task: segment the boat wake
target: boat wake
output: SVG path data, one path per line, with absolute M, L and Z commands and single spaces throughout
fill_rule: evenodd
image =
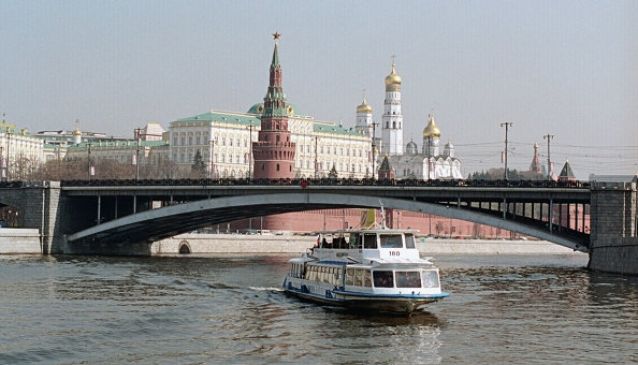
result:
M 253 287 L 252 286 L 248 287 L 250 290 L 259 291 L 280 292 L 283 292 L 284 290 L 283 288 L 275 287 Z

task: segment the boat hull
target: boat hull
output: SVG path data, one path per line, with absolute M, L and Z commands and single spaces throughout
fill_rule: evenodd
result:
M 435 302 L 448 296 L 447 293 L 426 296 L 420 295 L 375 295 L 351 292 L 347 292 L 342 290 L 326 290 L 324 295 L 310 292 L 288 286 L 284 288 L 285 293 L 292 295 L 301 299 L 325 305 L 344 307 L 352 309 L 374 312 L 405 313 L 410 313 L 415 311 L 424 309 L 427 305 Z

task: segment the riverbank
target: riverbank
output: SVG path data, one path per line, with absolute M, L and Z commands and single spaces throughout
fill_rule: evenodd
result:
M 39 231 L 38 229 L 16 228 L 0 228 L 0 254 L 41 254 L 42 250 Z
M 265 235 L 251 234 L 209 234 L 189 233 L 158 241 L 151 244 L 149 252 L 153 256 L 184 254 L 217 255 L 263 255 L 270 254 L 295 255 L 308 249 L 316 244 L 316 235 L 279 235 L 269 234 Z M 417 244 L 418 249 L 425 255 L 450 254 L 506 255 L 525 254 L 575 254 L 586 255 L 546 241 L 530 240 L 502 240 L 427 238 L 423 237 L 418 239 Z M 42 254 L 39 233 L 37 229 L 25 229 L 3 228 L 0 231 L 0 254 Z
M 248 235 L 226 234 L 190 234 L 180 235 L 153 243 L 150 251 L 152 255 L 173 255 L 181 253 L 204 254 L 296 254 L 316 245 L 316 236 L 290 235 Z M 483 254 L 487 255 L 502 254 L 573 254 L 586 255 L 546 241 L 528 240 L 475 240 L 420 238 L 417 243 L 418 249 L 424 254 Z

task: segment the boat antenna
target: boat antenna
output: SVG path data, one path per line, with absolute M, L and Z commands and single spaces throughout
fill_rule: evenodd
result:
M 386 219 L 384 207 L 383 203 L 380 199 L 379 201 L 381 213 L 381 228 L 383 229 L 387 229 L 386 224 Z

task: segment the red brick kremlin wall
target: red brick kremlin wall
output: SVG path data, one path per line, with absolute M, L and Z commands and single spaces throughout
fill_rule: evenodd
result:
M 362 215 L 366 210 L 357 208 L 315 210 L 302 212 L 288 213 L 242 220 L 220 225 L 216 228 L 221 232 L 240 232 L 263 230 L 274 232 L 309 232 L 337 230 L 347 228 L 361 229 Z M 388 209 L 386 213 L 386 223 L 394 228 L 404 228 L 417 229 L 420 234 L 441 237 L 464 238 L 494 238 L 515 239 L 520 238 L 519 234 L 498 228 L 465 221 L 440 217 L 423 213 Z M 589 210 L 585 211 L 585 218 L 583 222 L 583 210 L 570 205 L 570 228 L 589 233 L 590 223 Z M 563 225 L 567 227 L 567 207 L 564 205 L 561 220 Z M 554 223 L 558 225 L 558 206 L 554 212 Z M 576 220 L 576 210 L 578 210 L 578 220 Z
M 220 225 L 219 232 L 243 232 L 249 229 L 256 230 L 262 229 L 274 232 L 282 231 L 291 232 L 313 232 L 327 230 L 335 230 L 347 228 L 361 228 L 361 219 L 364 209 L 354 208 L 331 209 L 279 214 L 265 217 L 257 217 L 250 220 L 235 221 L 227 225 Z M 482 238 L 519 238 L 517 234 L 501 229 L 465 221 L 445 218 L 416 212 L 395 210 L 386 211 L 387 220 L 392 222 L 393 228 L 407 228 L 419 230 L 420 234 L 443 237 Z

